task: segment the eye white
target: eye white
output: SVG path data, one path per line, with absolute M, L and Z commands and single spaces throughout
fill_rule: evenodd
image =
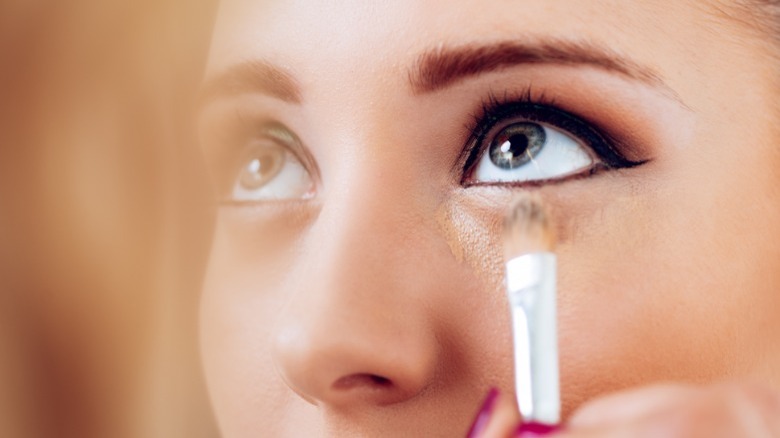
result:
M 269 144 L 262 144 L 252 149 L 241 164 L 231 190 L 230 196 L 233 201 L 255 201 L 293 199 L 302 199 L 311 196 L 313 189 L 313 181 L 308 171 L 298 158 L 285 147 Z
M 528 156 L 527 162 L 512 169 L 497 165 L 489 150 L 494 140 L 485 148 L 472 176 L 473 182 L 522 182 L 546 180 L 551 180 L 577 174 L 593 166 L 595 160 L 586 146 L 565 132 L 547 125 L 539 123 L 544 132 L 544 141 L 534 154 Z M 508 146 L 505 141 L 501 145 L 497 145 L 502 151 L 506 151 Z

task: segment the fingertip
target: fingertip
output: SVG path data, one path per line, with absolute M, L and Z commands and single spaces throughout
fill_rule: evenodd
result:
M 579 429 L 586 429 L 602 427 L 609 424 L 627 421 L 647 415 L 656 410 L 668 406 L 693 391 L 689 387 L 663 384 L 650 387 L 625 391 L 595 399 L 585 404 L 572 415 L 567 424 L 572 428 Z

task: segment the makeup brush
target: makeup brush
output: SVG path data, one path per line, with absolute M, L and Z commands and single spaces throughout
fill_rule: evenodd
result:
M 537 194 L 524 194 L 516 199 L 505 221 L 505 241 L 506 283 L 512 318 L 514 346 L 516 395 L 523 423 L 519 431 L 540 434 L 553 431 L 560 420 L 560 403 L 556 309 L 556 257 L 554 253 L 556 238 L 550 216 Z

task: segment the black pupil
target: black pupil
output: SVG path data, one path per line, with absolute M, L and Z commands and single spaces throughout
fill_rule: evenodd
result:
M 528 148 L 529 140 L 526 134 L 516 134 L 509 137 L 507 141 L 509 144 L 502 145 L 502 151 L 505 147 L 507 150 L 506 152 L 511 154 L 514 157 L 525 154 Z
M 499 132 L 492 141 L 489 148 L 489 153 L 492 163 L 498 167 L 504 169 L 515 169 L 529 163 L 541 151 L 545 144 L 546 140 L 546 135 L 543 127 L 537 123 L 527 122 L 520 122 L 508 126 Z

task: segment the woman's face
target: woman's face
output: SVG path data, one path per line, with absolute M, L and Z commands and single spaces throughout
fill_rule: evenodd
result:
M 733 5 L 715 1 L 624 2 L 571 0 L 332 2 L 225 0 L 215 29 L 200 118 L 203 144 L 217 183 L 221 201 L 202 307 L 202 342 L 206 373 L 218 420 L 225 436 L 393 435 L 398 436 L 456 436 L 465 432 L 484 393 L 493 385 L 511 392 L 513 375 L 509 313 L 503 286 L 501 224 L 514 193 L 536 190 L 554 214 L 559 240 L 559 335 L 564 415 L 599 393 L 661 380 L 701 382 L 738 376 L 778 380 L 780 315 L 780 135 L 776 97 L 780 92 L 770 39 Z

